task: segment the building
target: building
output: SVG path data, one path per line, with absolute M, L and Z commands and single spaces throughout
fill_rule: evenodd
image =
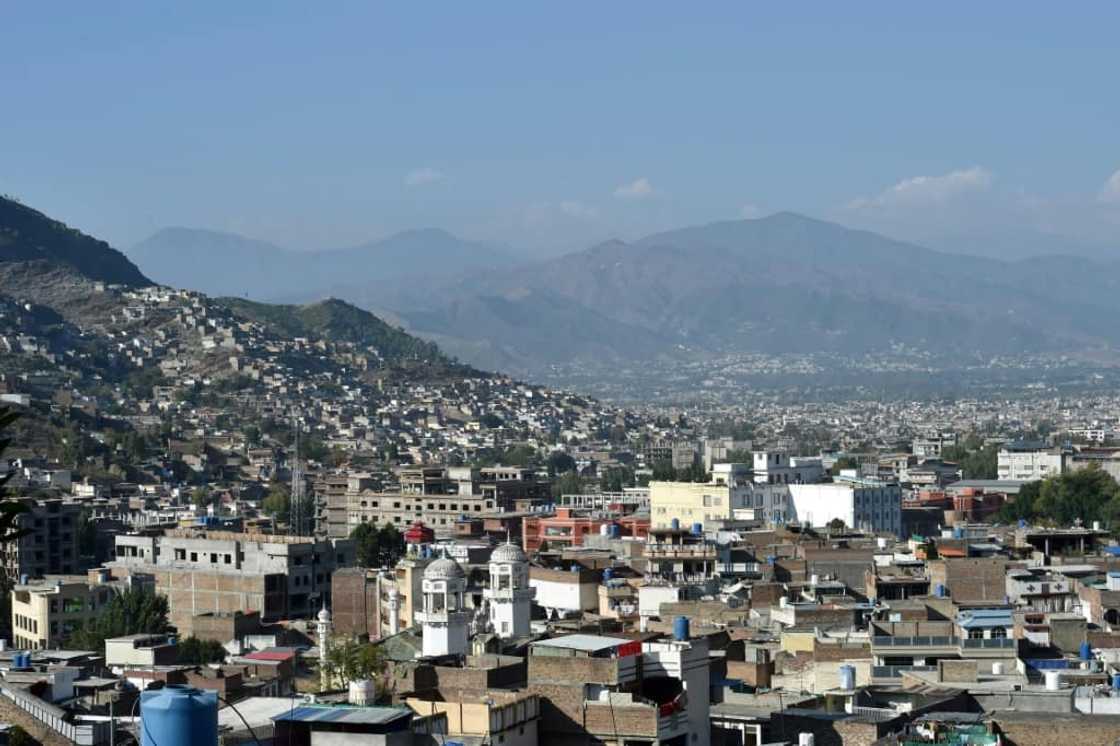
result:
M 1035 481 L 1061 474 L 1063 465 L 1061 449 L 1049 447 L 1044 441 L 1020 441 L 1002 444 L 997 456 L 997 478 L 1001 480 L 1012 480 Z
M 557 508 L 553 515 L 530 514 L 522 517 L 522 540 L 525 551 L 536 553 L 545 549 L 563 549 L 583 546 L 587 537 L 601 535 L 606 528 L 608 535 L 617 526 L 617 537 L 625 536 L 632 537 L 636 540 L 644 540 L 648 532 L 650 522 L 648 517 L 570 508 Z
M 161 634 L 140 633 L 105 640 L 105 666 L 111 669 L 148 668 L 159 666 L 171 665 L 177 662 L 178 650 L 173 637 Z
M 80 504 L 59 499 L 24 500 L 29 512 L 17 515 L 15 528 L 26 533 L 16 540 L 0 545 L 0 560 L 7 578 L 14 581 L 22 576 L 41 577 L 48 575 L 72 575 L 82 571 L 79 552 Z
M 90 619 L 95 618 L 102 608 L 111 601 L 121 584 L 108 581 L 92 582 L 85 576 L 68 575 L 31 579 L 15 585 L 11 592 L 11 618 L 14 647 L 26 649 L 41 649 L 62 647 L 73 633 Z
M 466 655 L 468 651 L 470 622 L 473 615 L 465 606 L 464 595 L 466 588 L 466 578 L 461 566 L 451 558 L 443 557 L 432 562 L 423 572 L 422 589 L 424 601 L 423 610 L 416 616 L 422 627 L 423 656 Z
M 331 576 L 336 569 L 353 564 L 355 553 L 350 540 L 183 529 L 177 529 L 160 536 L 122 535 L 116 537 L 116 559 L 108 565 L 115 575 L 143 573 L 154 576 L 156 590 L 168 598 L 171 624 L 185 627 L 194 615 L 205 612 L 259 611 L 264 622 L 313 617 L 325 600 L 329 604 Z
M 754 482 L 758 484 L 807 484 L 819 482 L 824 478 L 824 468 L 820 458 L 791 457 L 783 452 L 754 451 L 753 459 Z
M 901 512 L 901 487 L 874 480 L 847 480 L 842 483 L 820 484 L 789 484 L 790 504 L 789 519 L 814 528 L 824 528 L 834 521 L 841 521 L 845 527 L 880 533 L 900 534 L 902 529 Z
M 497 547 L 491 555 L 489 565 L 490 581 L 484 595 L 489 605 L 489 617 L 492 630 L 502 639 L 518 638 L 528 636 L 530 632 L 530 621 L 531 603 L 537 592 L 529 585 L 529 562 L 523 551 L 514 544 L 506 543 Z
M 650 526 L 657 528 L 670 527 L 675 519 L 679 525 L 691 526 L 694 522 L 702 525 L 707 521 L 719 520 L 726 521 L 734 518 L 736 510 L 745 508 L 752 491 L 749 484 L 712 482 L 706 483 L 656 481 L 650 483 Z

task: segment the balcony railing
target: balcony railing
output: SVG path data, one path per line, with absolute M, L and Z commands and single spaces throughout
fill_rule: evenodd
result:
M 991 639 L 966 639 L 962 640 L 962 647 L 973 649 L 1006 649 L 1015 647 L 1015 640 L 1010 638 L 993 638 Z
M 953 636 L 917 636 L 911 637 L 889 636 L 875 636 L 871 638 L 872 647 L 959 647 L 960 638 Z
M 904 672 L 933 672 L 937 670 L 935 666 L 872 666 L 871 671 L 872 679 L 896 679 L 901 678 Z

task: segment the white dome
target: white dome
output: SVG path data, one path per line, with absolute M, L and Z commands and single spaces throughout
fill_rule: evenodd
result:
M 492 553 L 490 559 L 490 563 L 524 563 L 528 561 L 526 556 L 522 549 L 516 545 L 511 543 L 505 543 L 495 548 Z
M 466 577 L 462 569 L 455 560 L 447 557 L 443 557 L 432 562 L 424 571 L 424 579 L 431 580 L 441 580 Z
M 322 623 L 329 623 L 331 620 L 331 615 L 329 611 L 324 607 L 317 613 L 317 620 Z

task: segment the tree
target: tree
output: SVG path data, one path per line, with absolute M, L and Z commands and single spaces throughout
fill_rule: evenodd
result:
M 11 725 L 6 732 L 8 746 L 38 746 L 39 742 L 32 736 L 20 725 Z
M 259 445 L 261 441 L 261 431 L 259 427 L 255 425 L 247 425 L 243 430 L 243 435 L 247 446 L 251 448 Z
M 944 460 L 959 464 L 962 470 L 962 476 L 966 479 L 993 479 L 997 477 L 998 454 L 998 447 L 994 445 L 984 445 L 982 440 L 975 436 L 971 436 L 960 444 L 943 448 L 941 455 Z
M 837 459 L 830 471 L 833 476 L 838 476 L 843 470 L 850 469 L 859 469 L 859 462 L 854 458 L 850 456 L 844 456 Z
M 565 494 L 580 494 L 584 492 L 583 480 L 574 472 L 569 472 L 562 475 L 557 479 L 552 482 L 551 491 L 554 498 L 558 497 Z
M 838 518 L 834 518 L 827 524 L 829 529 L 836 531 L 841 531 L 846 528 L 846 524 L 842 519 Z
M 203 665 L 224 662 L 227 652 L 222 644 L 215 640 L 201 640 L 193 635 L 180 641 L 177 647 L 178 663 L 186 665 Z
M 29 508 L 24 501 L 10 499 L 7 490 L 7 484 L 15 473 L 14 469 L 0 476 L 0 546 L 17 540 L 28 533 L 30 529 L 22 529 L 19 524 L 21 516 L 29 512 Z M 11 594 L 14 578 L 6 572 L 0 572 L 0 629 L 6 633 L 10 632 L 11 618 Z M 12 424 L 20 417 L 20 413 L 6 406 L 0 406 L 0 458 L 12 441 L 7 435 Z
M 548 458 L 547 463 L 548 472 L 550 476 L 575 471 L 577 467 L 575 459 L 570 455 L 560 450 L 551 452 Z
M 333 639 L 327 643 L 325 665 L 329 679 L 334 686 L 345 687 L 351 682 L 370 679 L 374 681 L 379 691 L 383 689 L 383 682 L 379 680 L 386 667 L 385 660 L 379 647 L 369 643 L 362 642 L 355 638 L 349 638 L 341 640 Z
M 210 489 L 205 486 L 200 486 L 193 489 L 191 493 L 191 502 L 200 508 L 205 508 L 211 504 L 212 500 L 212 494 Z
M 135 587 L 127 589 L 115 595 L 96 617 L 92 618 L 72 634 L 66 644 L 73 649 L 102 651 L 106 639 L 134 634 L 163 634 L 171 630 L 168 620 L 169 607 L 167 599 L 150 588 Z
M 1060 526 L 1068 526 L 1080 519 L 1085 525 L 1098 520 L 1110 524 L 1114 531 L 1120 530 L 1120 486 L 1112 476 L 1097 467 L 1093 466 L 1024 485 L 1014 500 L 1004 505 L 999 514 L 1001 520 L 1012 522 L 1022 519 L 1048 521 Z
M 262 502 L 262 510 L 268 515 L 274 518 L 286 518 L 290 513 L 290 497 L 289 492 L 282 484 L 274 483 L 268 494 Z
M 361 523 L 350 532 L 350 539 L 355 542 L 357 564 L 366 568 L 387 567 L 394 565 L 405 553 L 405 544 L 403 534 L 392 524 L 387 523 L 379 529 L 372 523 Z
M 84 557 L 96 557 L 97 551 L 97 531 L 96 524 L 93 519 L 92 513 L 88 507 L 83 507 L 78 518 L 78 542 L 80 555 Z

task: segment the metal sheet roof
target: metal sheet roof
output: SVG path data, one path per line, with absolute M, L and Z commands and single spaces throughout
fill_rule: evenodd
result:
M 586 634 L 572 634 L 555 638 L 533 642 L 533 646 L 537 646 L 578 650 L 588 652 L 595 652 L 616 647 L 633 642 L 630 639 Z
M 404 717 L 411 718 L 413 714 L 412 710 L 406 707 L 364 707 L 309 705 L 301 705 L 292 710 L 272 716 L 272 721 L 324 722 L 348 724 L 360 724 L 383 725 Z

